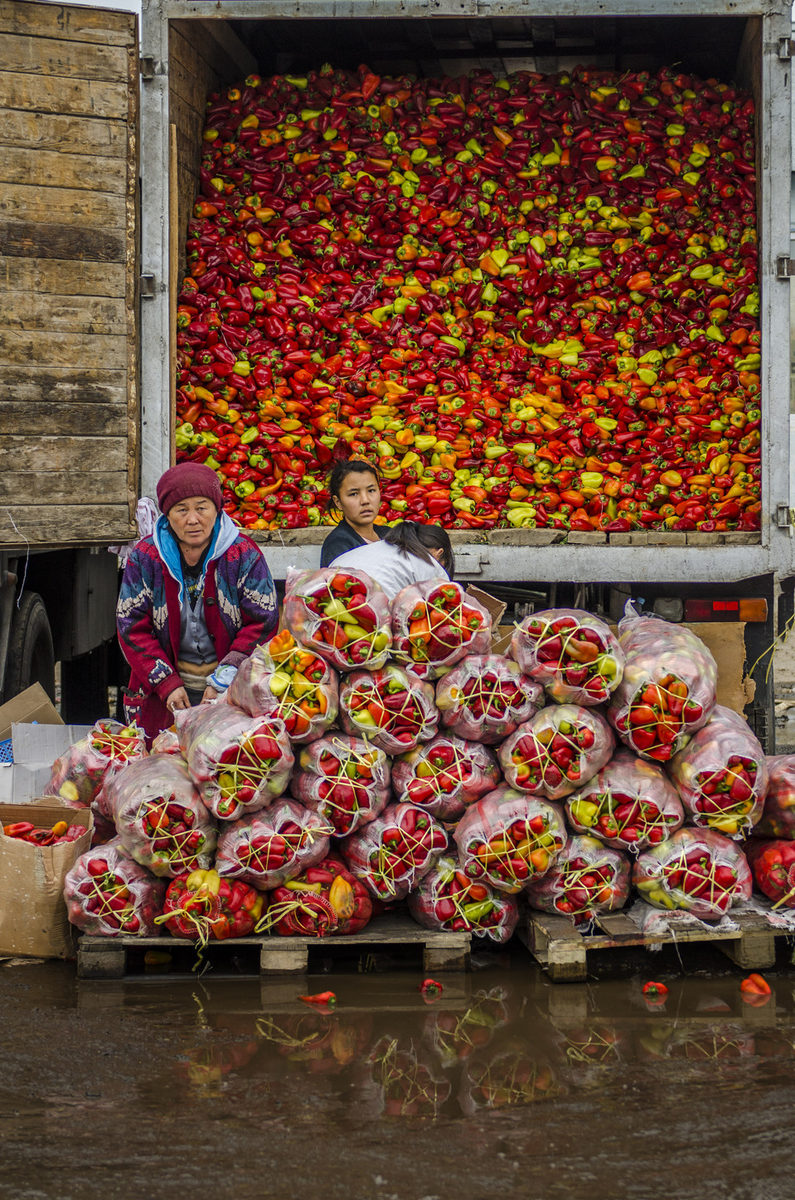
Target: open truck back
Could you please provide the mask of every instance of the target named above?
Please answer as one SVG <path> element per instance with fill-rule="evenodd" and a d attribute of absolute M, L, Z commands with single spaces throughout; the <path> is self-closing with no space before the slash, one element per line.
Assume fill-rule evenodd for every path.
<path fill-rule="evenodd" d="M 679 602 L 702 600 L 711 616 L 738 618 L 740 598 L 767 601 L 767 617 L 745 625 L 745 655 L 752 664 L 774 637 L 780 617 L 789 615 L 790 580 L 795 573 L 789 513 L 789 253 L 791 25 L 788 8 L 769 0 L 702 0 L 696 16 L 687 0 L 656 1 L 653 17 L 641 1 L 503 0 L 498 5 L 461 0 L 426 3 L 307 0 L 220 0 L 211 6 L 196 0 L 144 2 L 141 61 L 140 262 L 126 283 L 140 278 L 140 488 L 152 496 L 158 475 L 173 461 L 176 345 L 176 298 L 183 274 L 188 221 L 198 193 L 206 94 L 237 82 L 250 73 L 299 73 L 329 63 L 354 70 L 363 61 L 381 74 L 455 75 L 483 66 L 500 75 L 520 68 L 550 72 L 582 62 L 619 70 L 653 69 L 676 62 L 700 76 L 739 81 L 756 99 L 759 259 L 762 353 L 762 520 L 760 533 L 568 533 L 544 528 L 454 534 L 459 576 L 499 592 L 520 611 L 553 603 L 576 603 L 615 615 L 625 597 L 638 596 L 674 618 L 686 615 Z M 282 579 L 288 566 L 317 566 L 321 529 L 261 535 L 271 570 Z M 759 735 L 772 744 L 772 692 L 764 664 L 755 671 L 756 695 L 747 711 Z M 74 10 L 22 3 L 5 6 L 12 13 L 58 12 L 69 29 Z M 135 260 L 134 228 L 128 225 L 127 268 Z M 131 438 L 127 434 L 128 466 L 132 472 L 139 452 Z M 128 415 L 137 410 L 133 379 L 128 380 Z M 1 526 L 3 540 L 19 548 L 21 540 Z M 31 438 L 22 431 L 15 445 Z"/>

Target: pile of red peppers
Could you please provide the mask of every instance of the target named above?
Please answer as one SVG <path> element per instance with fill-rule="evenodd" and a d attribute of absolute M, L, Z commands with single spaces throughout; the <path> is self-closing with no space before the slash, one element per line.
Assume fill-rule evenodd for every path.
<path fill-rule="evenodd" d="M 429 519 L 452 529 L 547 528 L 566 530 L 756 530 L 760 511 L 760 391 L 753 99 L 733 86 L 664 69 L 655 74 L 583 68 L 551 75 L 522 71 L 499 80 L 486 70 L 436 81 L 325 67 L 306 76 L 256 76 L 208 100 L 200 170 L 201 190 L 186 231 L 188 272 L 177 299 L 177 458 L 208 463 L 222 478 L 225 510 L 245 529 L 301 528 L 326 521 L 324 476 L 333 456 L 370 458 L 383 477 L 381 519 Z"/>

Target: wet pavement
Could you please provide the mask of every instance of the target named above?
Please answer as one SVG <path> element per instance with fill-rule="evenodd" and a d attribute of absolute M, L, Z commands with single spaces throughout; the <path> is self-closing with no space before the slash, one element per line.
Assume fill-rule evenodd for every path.
<path fill-rule="evenodd" d="M 238 1200 L 476 1200 L 565 1197 L 687 1200 L 789 1200 L 794 1191 L 790 1152 L 795 1103 L 795 970 L 767 974 L 775 993 L 761 1008 L 742 1002 L 740 972 L 719 963 L 697 977 L 674 978 L 659 957 L 638 975 L 580 985 L 551 985 L 525 954 L 465 975 L 443 975 L 444 995 L 427 1005 L 417 990 L 423 974 L 412 969 L 282 979 L 132 978 L 122 982 L 78 982 L 72 964 L 0 965 L 2 1064 L 0 1083 L 0 1196 L 27 1200 L 160 1197 L 234 1197 Z M 329 989 L 339 997 L 336 1011 L 318 1013 L 296 999 L 301 992 Z M 663 978 L 671 990 L 663 1007 L 648 1006 L 639 989 L 648 978 Z"/>

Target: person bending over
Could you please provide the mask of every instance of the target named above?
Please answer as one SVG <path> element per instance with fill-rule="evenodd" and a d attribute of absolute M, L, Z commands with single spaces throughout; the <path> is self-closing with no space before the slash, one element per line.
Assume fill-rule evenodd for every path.
<path fill-rule="evenodd" d="M 404 587 L 435 578 L 452 578 L 454 573 L 454 557 L 448 532 L 439 526 L 403 522 L 386 530 L 383 540 L 373 545 L 362 546 L 342 554 L 333 560 L 330 566 L 362 570 L 380 585 L 391 601 Z"/>

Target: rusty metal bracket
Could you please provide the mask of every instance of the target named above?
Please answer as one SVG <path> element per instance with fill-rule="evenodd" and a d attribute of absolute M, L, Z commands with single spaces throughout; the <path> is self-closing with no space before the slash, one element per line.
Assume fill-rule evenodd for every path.
<path fill-rule="evenodd" d="M 778 44 L 778 56 L 781 61 L 785 62 L 791 60 L 795 55 L 795 39 L 784 37 L 780 37 Z"/>
<path fill-rule="evenodd" d="M 786 281 L 795 275 L 795 263 L 788 255 L 781 255 L 776 257 L 776 279 Z"/>

